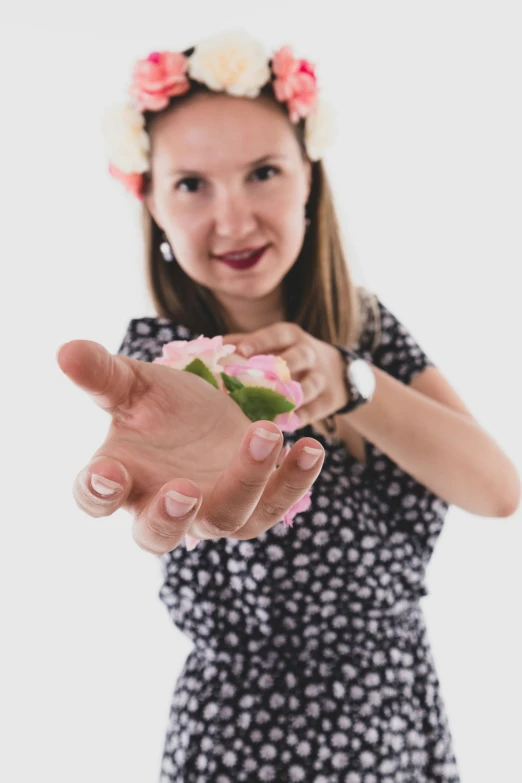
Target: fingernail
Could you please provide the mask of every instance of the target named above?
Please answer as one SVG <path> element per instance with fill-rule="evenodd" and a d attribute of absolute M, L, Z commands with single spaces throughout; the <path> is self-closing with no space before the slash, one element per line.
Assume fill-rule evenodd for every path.
<path fill-rule="evenodd" d="M 267 430 L 263 428 L 257 428 L 254 432 L 253 436 L 251 439 L 249 449 L 251 454 L 256 461 L 261 461 L 267 458 L 274 448 L 279 440 L 279 434 Z"/>
<path fill-rule="evenodd" d="M 165 497 L 165 507 L 168 515 L 174 517 L 182 517 L 190 512 L 197 502 L 197 498 L 186 496 L 174 490 L 170 490 Z"/>
<path fill-rule="evenodd" d="M 301 451 L 298 459 L 298 463 L 299 467 L 303 470 L 307 470 L 313 467 L 313 466 L 318 460 L 323 452 L 323 449 L 317 449 L 310 447 L 304 447 Z"/>
<path fill-rule="evenodd" d="M 123 489 L 122 485 L 116 482 L 106 478 L 98 474 L 92 474 L 90 479 L 91 485 L 95 492 L 103 496 L 110 496 Z"/>
<path fill-rule="evenodd" d="M 248 344 L 243 344 L 239 346 L 238 351 L 240 354 L 247 358 L 251 356 L 253 354 L 254 350 L 253 346 L 252 346 Z"/>

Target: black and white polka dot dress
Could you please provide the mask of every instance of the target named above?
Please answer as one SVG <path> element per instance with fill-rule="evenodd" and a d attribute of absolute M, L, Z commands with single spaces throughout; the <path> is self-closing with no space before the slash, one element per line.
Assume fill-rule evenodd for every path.
<path fill-rule="evenodd" d="M 323 469 L 312 488 L 312 507 L 296 516 L 290 529 L 282 521 L 256 539 L 244 541 L 230 539 L 202 542 L 191 552 L 182 545 L 159 559 L 165 576 L 159 595 L 176 626 L 195 643 L 174 688 L 159 783 L 238 783 L 242 781 L 304 781 L 308 783 L 455 783 L 460 780 L 452 745 L 452 739 L 420 603 L 426 593 L 425 572 L 449 506 L 404 471 L 373 444 L 365 441 L 366 465 L 347 452 L 341 439 L 327 439 L 308 425 L 293 433 L 284 433 L 285 442 L 291 445 L 308 434 L 323 443 L 326 453 Z M 356 348 L 363 357 L 405 384 L 432 363 L 402 324 L 378 299 L 383 326 L 376 345 L 370 320 Z M 174 339 L 192 339 L 199 336 L 164 318 L 132 319 L 118 353 L 149 362 L 161 354 L 162 344 Z"/>

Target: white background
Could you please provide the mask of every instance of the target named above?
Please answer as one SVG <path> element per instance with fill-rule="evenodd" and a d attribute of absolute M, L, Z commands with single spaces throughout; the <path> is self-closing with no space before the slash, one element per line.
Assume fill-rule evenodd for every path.
<path fill-rule="evenodd" d="M 155 314 L 146 295 L 137 205 L 107 173 L 100 127 L 105 107 L 124 98 L 134 60 L 160 48 L 183 49 L 209 33 L 240 24 L 272 49 L 289 42 L 297 54 L 315 61 L 325 93 L 337 108 L 339 137 L 327 160 L 353 268 L 409 328 L 486 429 L 521 469 L 520 301 L 522 174 L 520 97 L 522 62 L 517 2 L 403 2 L 290 2 L 111 0 L 86 3 L 33 2 L 2 11 L 0 36 L 2 229 L 0 233 L 2 348 L 2 485 L 3 537 L 0 551 L 2 650 L 0 779 L 13 783 L 46 780 L 56 783 L 140 783 L 157 780 L 172 688 L 192 644 L 173 626 L 159 597 L 160 564 L 133 543 L 126 511 L 96 521 L 78 511 L 71 494 L 72 481 L 104 439 L 109 419 L 60 372 L 54 356 L 60 344 L 75 338 L 94 339 L 116 353 L 130 318 Z M 428 570 L 429 595 L 423 603 L 463 783 L 513 781 L 520 770 L 520 593 L 521 511 L 508 519 L 481 518 L 452 506 Z"/>

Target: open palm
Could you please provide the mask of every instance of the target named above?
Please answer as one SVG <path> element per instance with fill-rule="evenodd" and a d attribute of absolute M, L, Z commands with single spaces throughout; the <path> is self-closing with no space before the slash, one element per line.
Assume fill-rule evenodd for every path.
<path fill-rule="evenodd" d="M 134 516 L 133 535 L 139 546 L 156 554 L 170 551 L 178 545 L 186 533 L 198 538 L 236 537 L 253 538 L 280 521 L 293 504 L 302 497 L 319 474 L 324 459 L 319 459 L 312 468 L 303 470 L 298 467 L 298 459 L 303 448 L 319 449 L 321 457 L 325 457 L 320 443 L 312 438 L 302 438 L 294 446 L 279 469 L 275 470 L 284 438 L 277 425 L 267 420 L 252 423 L 232 399 L 198 376 L 161 365 L 110 354 L 103 346 L 88 340 L 75 340 L 60 347 L 57 356 L 58 364 L 65 374 L 112 417 L 105 441 L 76 478 L 73 493 L 78 505 L 91 516 L 107 516 L 122 506 Z M 273 450 L 264 460 L 255 460 L 250 448 L 253 433 L 258 428 L 272 436 Z M 193 507 L 183 503 L 180 517 L 174 518 L 167 513 L 165 499 L 170 490 L 197 501 Z M 100 484 L 97 475 L 109 480 L 106 484 Z"/>

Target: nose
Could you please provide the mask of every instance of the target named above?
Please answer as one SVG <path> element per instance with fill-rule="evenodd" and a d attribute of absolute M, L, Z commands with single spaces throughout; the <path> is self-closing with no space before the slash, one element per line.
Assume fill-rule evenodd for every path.
<path fill-rule="evenodd" d="M 247 237 L 255 232 L 257 224 L 255 214 L 247 194 L 240 189 L 230 188 L 215 195 L 214 212 L 215 231 L 218 237 L 237 240 Z"/>

